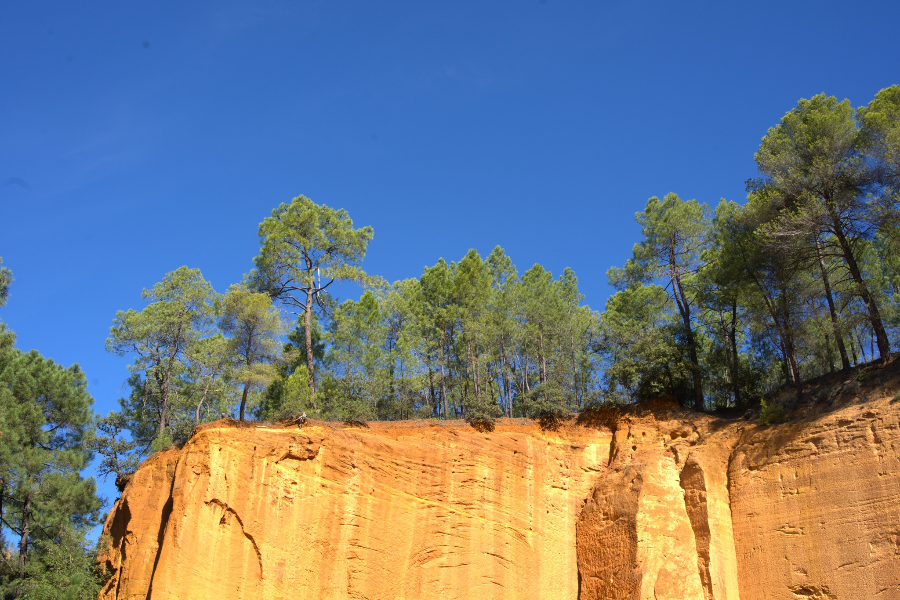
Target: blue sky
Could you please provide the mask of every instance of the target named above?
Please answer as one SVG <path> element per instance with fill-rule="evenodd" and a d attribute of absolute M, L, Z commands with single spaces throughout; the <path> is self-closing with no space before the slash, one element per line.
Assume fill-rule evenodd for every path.
<path fill-rule="evenodd" d="M 300 194 L 348 211 L 358 226 L 371 225 L 376 231 L 364 267 L 390 280 L 417 276 L 441 257 L 456 261 L 471 247 L 486 255 L 496 244 L 504 247 L 522 272 L 537 261 L 558 275 L 566 265 L 575 269 L 588 304 L 600 310 L 610 292 L 604 271 L 625 261 L 638 237 L 634 216 L 650 196 L 673 192 L 714 205 L 721 197 L 742 201 L 760 139 L 798 99 L 823 92 L 864 105 L 879 89 L 900 81 L 897 2 L 597 2 L 557 0 L 418 2 L 57 2 L 29 1 L 0 4 L 0 255 L 17 279 L 0 317 L 17 332 L 21 349 L 34 348 L 64 364 L 81 363 L 100 412 L 110 411 L 123 391 L 127 360 L 104 353 L 104 341 L 116 310 L 141 307 L 140 292 L 180 265 L 199 268 L 220 292 L 241 279 L 257 250 L 256 226 L 278 204 Z"/>

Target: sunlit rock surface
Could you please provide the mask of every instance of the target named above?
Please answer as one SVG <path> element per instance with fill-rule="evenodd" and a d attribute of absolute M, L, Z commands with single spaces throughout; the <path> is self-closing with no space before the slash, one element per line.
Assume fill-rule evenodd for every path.
<path fill-rule="evenodd" d="M 141 467 L 113 508 L 105 527 L 110 549 L 100 557 L 114 573 L 100 597 L 106 599 L 421 599 L 455 598 L 723 600 L 839 598 L 900 598 L 900 435 L 894 378 L 883 378 L 864 395 L 854 380 L 825 398 L 805 417 L 782 426 L 760 427 L 742 419 L 728 420 L 687 412 L 663 401 L 627 410 L 592 413 L 552 431 L 528 421 L 504 420 L 492 431 L 480 432 L 463 423 L 406 422 L 355 427 L 317 423 L 283 429 L 215 424 L 198 431 L 184 447 L 154 456 Z"/>

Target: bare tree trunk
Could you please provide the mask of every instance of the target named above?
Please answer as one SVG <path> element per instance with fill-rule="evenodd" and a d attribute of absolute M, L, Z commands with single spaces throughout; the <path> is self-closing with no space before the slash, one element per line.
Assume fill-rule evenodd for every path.
<path fill-rule="evenodd" d="M 249 383 L 245 383 L 243 389 L 242 397 L 239 412 L 239 420 L 244 422 L 245 412 L 245 408 L 248 396 L 248 393 L 250 385 Z"/>
<path fill-rule="evenodd" d="M 857 341 L 859 345 L 863 360 L 864 364 L 869 362 L 869 359 L 867 357 L 863 341 L 859 338 L 858 333 L 857 336 Z M 874 360 L 874 354 L 871 359 Z"/>
<path fill-rule="evenodd" d="M 169 384 L 168 378 L 165 378 L 158 375 L 154 375 L 155 378 L 160 391 L 160 420 L 157 432 L 157 436 L 160 437 L 165 433 L 167 421 L 167 416 Z"/>
<path fill-rule="evenodd" d="M 547 380 L 547 372 L 545 356 L 544 341 L 543 333 L 541 329 L 539 329 L 539 375 L 540 383 L 544 384 Z"/>
<path fill-rule="evenodd" d="M 18 571 L 18 581 L 16 591 L 16 597 L 21 597 L 23 584 L 25 579 L 26 569 L 26 563 L 28 552 L 32 506 L 32 494 L 28 492 L 25 496 L 22 512 L 22 519 L 21 532 L 19 544 Z"/>
<path fill-rule="evenodd" d="M 210 387 L 212 379 L 208 378 L 199 402 L 196 409 L 195 414 L 196 423 L 200 424 L 200 413 L 202 405 L 207 397 L 208 391 Z"/>
<path fill-rule="evenodd" d="M 472 375 L 473 385 L 475 396 L 476 404 L 480 404 L 480 391 L 478 377 L 478 371 L 475 354 L 472 349 L 472 343 L 467 339 L 466 344 L 467 363 Z"/>
<path fill-rule="evenodd" d="M 736 340 L 737 318 L 737 299 L 732 300 L 732 319 L 731 328 L 729 333 L 729 337 L 731 345 L 732 365 L 732 380 L 735 404 L 738 407 L 742 405 L 742 397 L 740 387 L 740 358 Z"/>
<path fill-rule="evenodd" d="M 511 417 L 511 394 L 509 378 L 509 370 L 506 358 L 505 348 L 501 344 L 501 364 L 504 398 L 504 412 L 506 417 Z"/>
<path fill-rule="evenodd" d="M 573 388 L 575 404 L 576 407 L 581 407 L 581 403 L 579 401 L 579 385 L 578 370 L 576 358 L 575 343 L 574 333 L 570 331 L 571 345 L 571 356 L 573 372 Z"/>
<path fill-rule="evenodd" d="M 782 337 L 784 345 L 785 357 L 788 363 L 789 368 L 792 381 L 795 387 L 798 401 L 802 400 L 802 379 L 794 341 L 793 326 L 787 306 L 787 294 L 786 290 L 782 289 L 782 328 L 783 332 Z"/>
<path fill-rule="evenodd" d="M 523 384 L 526 392 L 530 392 L 530 386 L 528 369 L 529 361 L 527 353 L 524 355 L 523 378 Z"/>
<path fill-rule="evenodd" d="M 874 332 L 879 352 L 883 362 L 887 362 L 890 358 L 890 343 L 883 325 L 882 319 L 876 302 L 865 283 L 849 243 L 843 231 L 839 218 L 833 217 L 834 232 L 837 238 L 846 261 L 851 275 L 857 287 L 860 296 L 867 308 L 870 323 Z"/>
<path fill-rule="evenodd" d="M 433 376 L 433 370 L 430 357 L 430 353 L 428 356 L 428 379 L 430 398 L 432 405 L 432 413 L 434 415 L 435 409 L 438 405 L 435 396 L 435 390 Z"/>
<path fill-rule="evenodd" d="M 441 366 L 440 364 L 441 372 L 440 382 L 442 397 L 444 420 L 449 418 L 448 402 L 445 380 L 445 356 L 443 344 L 443 340 L 441 340 L 440 356 Z"/>
<path fill-rule="evenodd" d="M 691 372 L 694 391 L 694 409 L 698 411 L 705 411 L 705 405 L 702 388 L 702 384 L 699 363 L 694 333 L 691 324 L 690 307 L 678 276 L 673 274 L 672 279 L 673 293 L 683 321 L 689 352 L 690 361 L 692 365 Z M 674 257 L 670 257 L 670 261 L 674 266 Z"/>
<path fill-rule="evenodd" d="M 824 289 L 829 309 L 833 332 L 840 356 L 843 371 L 850 370 L 850 364 L 840 327 L 834 303 L 833 297 L 824 259 L 821 242 L 817 236 L 816 243 L 817 252 Z"/>
<path fill-rule="evenodd" d="M 312 310 L 313 294 L 310 290 L 307 294 L 306 304 L 304 308 L 305 342 L 307 361 L 307 366 L 309 374 L 309 385 L 314 395 L 316 390 L 315 383 L 315 369 L 313 353 L 312 330 Z M 314 401 L 312 406 L 316 408 Z"/>
<path fill-rule="evenodd" d="M 787 350 L 785 346 L 783 336 L 779 340 L 782 353 L 781 368 L 784 379 L 785 385 L 793 385 L 793 380 L 788 362 L 788 355 Z"/>

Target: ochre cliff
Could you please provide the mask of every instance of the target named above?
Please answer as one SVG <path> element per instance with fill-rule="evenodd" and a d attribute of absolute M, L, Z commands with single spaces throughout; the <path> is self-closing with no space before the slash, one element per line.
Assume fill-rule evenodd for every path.
<path fill-rule="evenodd" d="M 896 377 L 882 377 L 863 394 L 853 378 L 790 423 L 770 427 L 691 413 L 662 402 L 622 410 L 593 412 L 551 431 L 529 421 L 502 420 L 493 431 L 479 432 L 463 423 L 373 423 L 363 428 L 311 422 L 302 428 L 234 427 L 222 422 L 199 430 L 183 448 L 155 455 L 140 468 L 114 506 L 105 527 L 109 548 L 101 558 L 113 572 L 102 599 L 449 599 L 454 598 L 704 600 L 900 598 L 900 436 Z"/>

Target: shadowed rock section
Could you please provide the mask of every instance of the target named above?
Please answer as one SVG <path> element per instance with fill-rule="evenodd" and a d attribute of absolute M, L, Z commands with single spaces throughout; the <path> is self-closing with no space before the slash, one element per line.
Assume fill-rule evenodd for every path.
<path fill-rule="evenodd" d="M 698 560 L 698 573 L 707 600 L 715 600 L 710 573 L 710 545 L 711 535 L 707 503 L 707 494 L 704 474 L 700 466 L 692 456 L 686 463 L 681 473 L 680 484 L 684 492 L 686 510 L 693 530 Z"/>
<path fill-rule="evenodd" d="M 638 556 L 638 535 L 636 518 L 639 498 L 643 483 L 641 476 L 634 468 L 611 474 L 598 484 L 587 501 L 576 524 L 580 589 L 579 598 L 606 598 L 613 600 L 638 597 L 641 584 L 641 567 Z"/>

